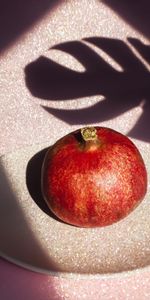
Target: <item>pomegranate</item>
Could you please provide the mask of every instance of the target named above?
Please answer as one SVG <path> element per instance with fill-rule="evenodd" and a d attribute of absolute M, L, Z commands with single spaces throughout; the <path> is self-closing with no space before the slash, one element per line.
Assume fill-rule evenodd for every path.
<path fill-rule="evenodd" d="M 42 192 L 45 200 L 49 208 L 58 218 L 67 223 L 81 227 L 99 227 L 113 224 L 126 216 L 140 203 L 146 194 L 147 186 L 147 174 L 143 159 L 138 149 L 129 138 L 120 133 L 109 128 L 101 127 L 86 127 L 75 131 L 65 136 L 56 142 L 53 146 L 49 148 L 45 157 L 42 168 Z"/>

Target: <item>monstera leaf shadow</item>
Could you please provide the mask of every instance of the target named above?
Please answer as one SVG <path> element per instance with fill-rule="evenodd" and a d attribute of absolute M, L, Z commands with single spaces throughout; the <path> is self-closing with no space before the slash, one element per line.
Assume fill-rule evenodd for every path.
<path fill-rule="evenodd" d="M 91 37 L 78 41 L 73 41 L 55 45 L 52 49 L 56 49 L 71 55 L 79 61 L 84 67 L 86 71 L 79 72 L 62 65 L 45 56 L 40 56 L 38 59 L 26 66 L 25 71 L 26 84 L 32 94 L 36 97 L 47 100 L 67 100 L 97 95 L 103 96 L 104 98 L 90 107 L 79 109 L 59 109 L 43 106 L 51 114 L 70 124 L 82 124 L 97 123 L 114 118 L 131 109 L 142 104 L 143 112 L 138 122 L 129 134 L 131 136 L 146 141 L 150 141 L 150 137 L 148 127 L 148 120 L 150 116 L 150 73 L 147 66 L 150 62 L 150 46 L 143 44 L 140 40 L 133 38 L 128 38 L 128 43 L 118 39 L 114 39 L 98 37 Z M 121 67 L 121 71 L 117 69 L 110 64 L 100 55 L 94 49 L 91 45 L 101 50 L 112 58 Z M 135 55 L 135 50 L 139 54 Z"/>

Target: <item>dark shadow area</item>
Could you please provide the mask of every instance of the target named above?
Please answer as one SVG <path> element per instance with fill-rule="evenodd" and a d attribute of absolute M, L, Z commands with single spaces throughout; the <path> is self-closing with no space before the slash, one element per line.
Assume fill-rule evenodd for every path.
<path fill-rule="evenodd" d="M 52 218 L 62 223 L 63 223 L 61 220 L 56 217 L 48 207 L 43 197 L 41 189 L 41 171 L 44 158 L 48 148 L 46 148 L 37 153 L 32 157 L 28 163 L 26 171 L 26 182 L 29 193 L 34 202 L 35 202 L 42 211 Z"/>
<path fill-rule="evenodd" d="M 45 213 L 49 215 L 50 211 L 48 207 L 43 198 L 41 188 L 41 171 L 44 158 L 48 149 L 49 148 L 46 148 L 41 151 L 33 156 L 28 163 L 26 171 L 26 181 L 27 187 L 31 197 L 40 208 Z"/>
<path fill-rule="evenodd" d="M 17 192 L 15 194 L 14 190 L 17 189 L 10 182 L 7 172 L 9 175 L 9 170 L 5 170 L 2 163 L 0 162 L 0 218 L 0 255 L 5 258 L 9 259 L 17 264 L 25 266 L 27 265 L 31 269 L 35 267 L 38 269 L 49 270 L 58 272 L 57 262 L 53 262 L 47 254 L 47 249 L 44 250 L 41 244 L 39 243 L 38 238 L 34 235 L 34 231 L 31 225 L 30 221 L 28 221 L 27 217 L 19 203 Z"/>
<path fill-rule="evenodd" d="M 124 1 L 114 0 L 103 0 L 103 3 L 110 7 L 112 9 L 119 15 L 128 23 L 132 26 L 137 30 L 147 37 L 150 38 L 150 1 L 148 0 L 142 0 L 134 1 L 128 0 Z"/>
<path fill-rule="evenodd" d="M 130 134 L 133 138 L 137 138 L 146 141 L 150 141 L 150 135 L 148 125 L 148 120 L 150 117 L 150 73 L 148 69 L 139 57 L 132 51 L 132 46 L 148 65 L 150 62 L 150 46 L 144 44 L 140 41 L 134 38 L 128 38 L 129 45 L 122 40 L 97 37 L 92 37 L 79 41 L 75 41 L 63 43 L 55 46 L 52 48 L 62 51 L 71 55 L 79 61 L 85 68 L 84 72 L 75 71 L 57 63 L 49 58 L 42 56 L 35 61 L 31 63 L 25 68 L 26 84 L 33 96 L 48 100 L 67 100 L 90 96 L 99 95 L 104 96 L 103 100 L 89 107 L 80 109 L 57 109 L 49 107 L 43 107 L 51 114 L 70 124 L 86 124 L 102 122 L 116 117 L 137 106 L 142 105 L 143 112 L 139 120 Z M 102 50 L 121 66 L 122 72 L 113 67 L 93 49 L 89 45 L 93 45 Z"/>
<path fill-rule="evenodd" d="M 57 285 L 54 281 L 52 276 L 48 276 L 43 274 L 39 274 L 34 272 L 31 272 L 13 264 L 3 259 L 4 260 L 0 260 L 0 294 L 1 300 L 54 300 L 58 300 L 62 299 L 63 295 L 60 295 L 60 291 L 58 291 Z"/>
<path fill-rule="evenodd" d="M 62 2 L 61 0 L 50 0 L 52 1 L 46 0 L 25 0 L 27 1 L 21 0 L 15 0 L 11 1 L 7 0 L 0 0 L 0 51 L 7 47 L 13 42 L 23 33 L 27 30 L 40 18 L 49 10 L 53 9 L 54 7 Z"/>

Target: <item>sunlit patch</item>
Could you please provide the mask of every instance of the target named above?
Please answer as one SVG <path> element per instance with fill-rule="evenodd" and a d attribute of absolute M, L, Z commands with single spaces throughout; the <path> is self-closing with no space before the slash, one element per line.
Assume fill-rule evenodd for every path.
<path fill-rule="evenodd" d="M 52 60 L 65 68 L 69 68 L 67 69 L 75 71 L 77 72 L 81 72 L 81 73 L 86 71 L 86 70 L 82 64 L 74 57 L 70 54 L 60 50 L 56 49 L 51 49 L 45 53 L 44 56 Z"/>

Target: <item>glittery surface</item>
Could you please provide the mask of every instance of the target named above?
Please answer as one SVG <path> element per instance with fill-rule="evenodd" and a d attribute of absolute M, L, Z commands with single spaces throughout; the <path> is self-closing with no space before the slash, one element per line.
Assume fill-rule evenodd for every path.
<path fill-rule="evenodd" d="M 1 53 L 0 60 L 0 133 L 1 137 L 0 154 L 6 154 L 0 159 L 1 167 L 1 199 L 7 199 L 0 204 L 3 215 L 0 222 L 6 229 L 0 231 L 0 249 L 4 254 L 22 263 L 55 273 L 56 277 L 50 275 L 43 275 L 24 270 L 2 261 L 0 263 L 0 292 L 4 300 L 13 299 L 67 299 L 71 300 L 78 299 L 138 299 L 143 300 L 150 298 L 149 264 L 150 256 L 149 241 L 150 237 L 148 200 L 149 190 L 143 202 L 134 213 L 111 228 L 88 230 L 78 229 L 65 225 L 50 217 L 36 203 L 29 194 L 26 184 L 26 168 L 27 162 L 33 155 L 65 134 L 83 125 L 94 124 L 107 126 L 128 135 L 135 140 L 143 155 L 149 172 L 149 132 L 147 124 L 143 122 L 143 115 L 148 124 L 149 118 L 148 94 L 143 92 L 148 80 L 148 59 L 140 50 L 145 48 L 149 43 L 145 36 L 125 22 L 117 12 L 106 5 L 107 1 L 100 1 L 92 0 L 87 4 L 87 0 L 72 0 L 68 1 L 59 1 L 59 4 L 50 9 L 29 28 Z M 33 61 L 36 71 L 44 67 L 45 61 L 50 62 L 47 76 L 51 78 L 47 87 L 47 94 L 42 88 L 38 76 L 34 76 Z M 92 278 L 78 278 L 75 273 L 92 274 Z M 112 276 L 100 277 L 104 274 L 109 272 Z M 114 274 L 121 271 L 130 271 L 118 275 Z M 67 278 L 63 278 L 60 272 L 65 272 Z M 97 36 L 98 41 L 89 39 Z M 122 72 L 124 76 L 120 77 L 118 72 Z M 41 72 L 41 79 L 46 77 Z M 60 65 L 66 68 L 61 71 Z M 99 77 L 102 81 L 99 88 Z M 9 215 L 9 222 L 5 224 Z M 21 247 L 16 247 L 20 243 Z"/>

